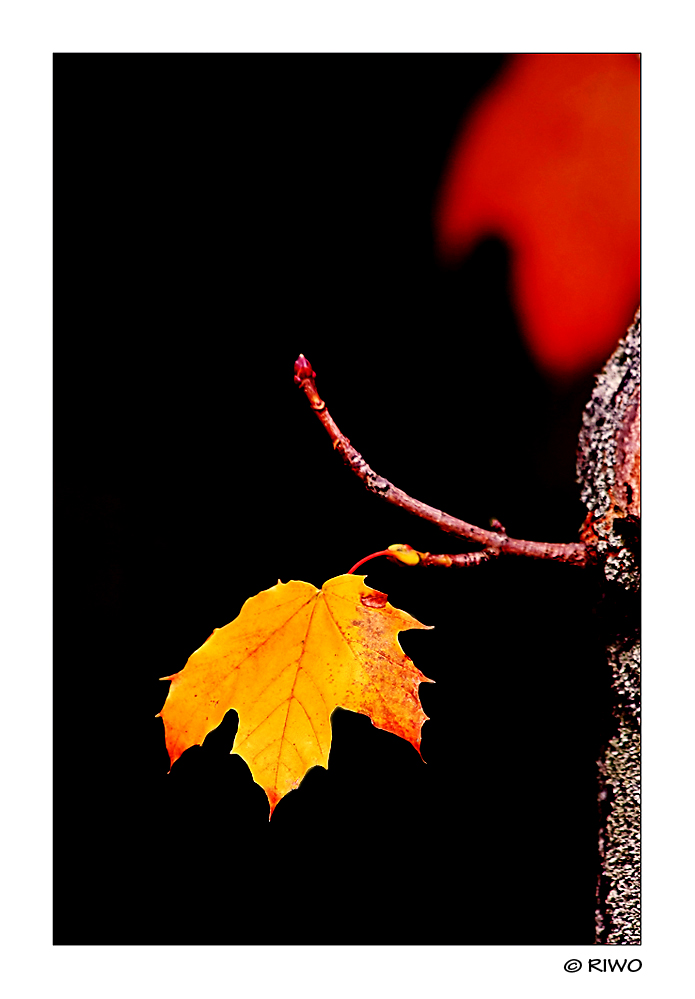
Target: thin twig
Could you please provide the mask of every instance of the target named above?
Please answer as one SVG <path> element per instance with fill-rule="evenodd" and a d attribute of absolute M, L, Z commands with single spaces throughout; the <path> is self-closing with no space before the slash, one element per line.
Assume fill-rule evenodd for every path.
<path fill-rule="evenodd" d="M 330 415 L 325 403 L 318 394 L 315 381 L 316 375 L 307 359 L 301 353 L 294 366 L 294 380 L 303 390 L 312 408 L 333 442 L 334 449 L 339 452 L 344 462 L 363 483 L 368 491 L 453 535 L 484 545 L 486 550 L 503 554 L 513 554 L 562 562 L 584 567 L 593 561 L 591 550 L 583 543 L 552 543 L 520 540 L 508 537 L 502 530 L 486 530 L 449 515 L 410 496 L 383 477 L 374 472 L 361 455 L 341 432 Z M 430 558 L 452 559 L 452 563 L 431 561 L 427 564 L 453 565 L 461 556 L 430 556 Z M 474 552 L 478 560 L 462 561 L 457 564 L 478 564 L 484 552 Z"/>
<path fill-rule="evenodd" d="M 420 553 L 420 560 L 415 564 L 425 567 L 431 566 L 444 567 L 466 567 L 482 564 L 499 555 L 500 551 L 489 547 L 483 550 L 466 553 L 450 554 L 433 554 L 428 552 Z"/>

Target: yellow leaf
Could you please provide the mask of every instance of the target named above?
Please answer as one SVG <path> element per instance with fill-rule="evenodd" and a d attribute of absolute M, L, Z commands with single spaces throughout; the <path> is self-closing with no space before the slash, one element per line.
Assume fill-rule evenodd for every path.
<path fill-rule="evenodd" d="M 255 781 L 267 791 L 271 815 L 280 798 L 297 786 L 311 766 L 327 767 L 331 740 L 330 714 L 338 706 L 370 716 L 374 725 L 408 740 L 419 752 L 424 715 L 418 693 L 419 683 L 427 680 L 401 648 L 396 635 L 402 630 L 427 628 L 410 615 L 388 604 L 386 595 L 365 585 L 363 576 L 347 574 L 328 580 L 320 590 L 305 581 L 281 582 L 247 600 L 236 620 L 214 632 L 190 658 L 182 671 L 167 678 L 172 683 L 161 713 L 171 765 L 192 745 L 201 744 L 232 707 L 239 714 L 239 725 L 232 752 L 241 756 L 248 765 Z"/>

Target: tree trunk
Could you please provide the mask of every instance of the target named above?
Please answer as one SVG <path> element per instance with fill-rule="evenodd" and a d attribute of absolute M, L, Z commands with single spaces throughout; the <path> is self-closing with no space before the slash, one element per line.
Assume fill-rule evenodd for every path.
<path fill-rule="evenodd" d="M 603 574 L 597 612 L 605 637 L 607 657 L 612 670 L 612 731 L 599 758 L 599 843 L 600 869 L 598 873 L 595 942 L 605 944 L 640 944 L 640 656 L 639 551 L 640 529 L 640 312 L 600 375 L 584 414 L 579 438 L 577 472 L 588 513 L 582 531 L 582 540 L 596 547 L 602 558 Z"/>

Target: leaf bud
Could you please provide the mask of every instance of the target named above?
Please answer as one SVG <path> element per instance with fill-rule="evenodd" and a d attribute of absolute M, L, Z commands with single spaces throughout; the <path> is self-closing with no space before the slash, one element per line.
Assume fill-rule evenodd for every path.
<path fill-rule="evenodd" d="M 409 545 L 405 544 L 395 544 L 388 547 L 388 552 L 392 553 L 397 559 L 405 564 L 410 566 L 417 565 L 420 561 L 421 555 Z"/>
<path fill-rule="evenodd" d="M 306 378 L 316 378 L 316 373 L 312 369 L 310 362 L 305 358 L 303 354 L 300 354 L 294 364 L 294 382 L 298 385 Z"/>

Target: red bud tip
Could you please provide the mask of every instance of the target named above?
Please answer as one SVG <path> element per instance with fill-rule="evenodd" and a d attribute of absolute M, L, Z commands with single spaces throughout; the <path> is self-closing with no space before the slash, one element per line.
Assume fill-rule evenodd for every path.
<path fill-rule="evenodd" d="M 306 378 L 315 378 L 316 374 L 312 369 L 310 362 L 305 358 L 303 354 L 300 354 L 294 364 L 294 382 L 298 385 Z"/>

